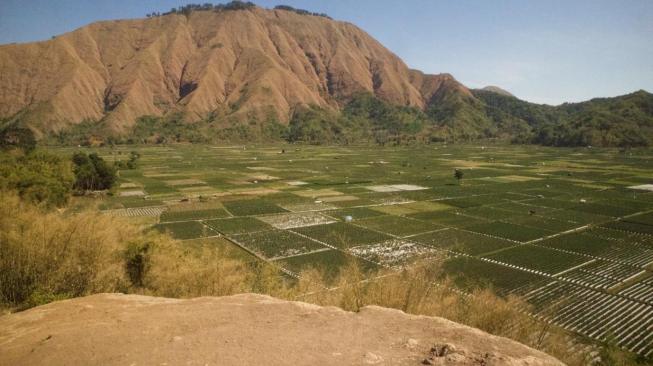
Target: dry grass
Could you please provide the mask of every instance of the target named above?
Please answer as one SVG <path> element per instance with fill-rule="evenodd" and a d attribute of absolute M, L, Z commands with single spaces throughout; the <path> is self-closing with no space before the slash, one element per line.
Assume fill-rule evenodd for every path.
<path fill-rule="evenodd" d="M 117 292 L 140 293 L 158 296 L 187 297 L 210 295 L 218 296 L 250 291 L 253 287 L 261 270 L 253 268 L 244 262 L 228 258 L 218 249 L 205 245 L 199 248 L 185 246 L 167 236 L 152 232 L 144 233 L 140 227 L 130 224 L 124 219 L 87 211 L 71 214 L 44 211 L 37 207 L 22 201 L 14 194 L 0 193 L 0 291 L 0 303 L 6 308 L 22 309 L 60 299 L 81 296 L 101 292 Z"/>
<path fill-rule="evenodd" d="M 649 363 L 637 363 L 634 355 L 613 346 L 602 347 L 599 363 L 589 361 L 593 358 L 588 352 L 596 347 L 586 345 L 565 331 L 527 315 L 530 306 L 517 297 L 499 297 L 491 289 L 480 289 L 464 294 L 456 290 L 447 279 L 443 279 L 440 269 L 436 263 L 430 262 L 424 265 L 406 269 L 400 272 L 379 273 L 374 280 L 365 280 L 359 268 L 353 264 L 343 269 L 335 281 L 336 285 L 329 288 L 325 287 L 324 275 L 318 270 L 312 269 L 303 273 L 297 285 L 292 288 L 291 294 L 298 300 L 323 305 L 337 306 L 350 311 L 357 311 L 368 304 L 398 309 L 413 314 L 442 317 L 463 324 L 480 329 L 492 334 L 509 338 L 554 356 L 570 366 L 599 365 L 629 365 Z"/>
<path fill-rule="evenodd" d="M 54 212 L 45 212 L 34 206 L 21 201 L 16 195 L 0 193 L 0 271 L 0 295 L 3 303 L 23 307 L 36 305 L 59 298 L 81 296 L 89 293 L 126 290 L 127 280 L 122 269 L 122 261 L 116 253 L 129 238 L 138 234 L 138 228 L 127 225 L 118 225 L 111 217 L 88 213 L 67 216 Z"/>

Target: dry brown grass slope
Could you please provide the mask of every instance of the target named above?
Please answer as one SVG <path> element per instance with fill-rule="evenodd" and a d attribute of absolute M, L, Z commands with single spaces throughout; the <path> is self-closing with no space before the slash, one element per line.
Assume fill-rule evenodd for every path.
<path fill-rule="evenodd" d="M 177 14 L 145 19 L 109 21 L 94 23 L 48 41 L 0 46 L 0 118 L 9 118 L 20 113 L 22 120 L 38 131 L 55 131 L 85 120 L 104 120 L 113 131 L 125 131 L 140 116 L 185 112 L 189 119 L 200 119 L 211 113 L 239 118 L 251 116 L 263 117 L 273 112 L 280 121 L 287 121 L 297 105 L 313 105 L 336 109 L 352 94 L 368 90 L 387 102 L 423 108 L 435 94 L 447 91 L 471 96 L 470 91 L 449 75 L 426 75 L 408 68 L 403 61 L 362 30 L 351 24 L 321 17 L 301 15 L 287 11 L 256 8 L 249 10 L 216 12 L 198 11 L 186 16 Z"/>

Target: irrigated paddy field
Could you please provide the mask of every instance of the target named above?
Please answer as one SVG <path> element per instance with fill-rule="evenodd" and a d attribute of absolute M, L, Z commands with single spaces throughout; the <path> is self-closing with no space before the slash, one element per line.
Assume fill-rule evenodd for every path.
<path fill-rule="evenodd" d="M 585 148 L 572 149 L 508 146 L 430 146 L 410 148 L 279 146 L 258 147 L 180 146 L 98 149 L 107 160 L 122 159 L 133 149 L 141 154 L 137 169 L 120 171 L 119 189 L 102 206 L 105 213 L 137 218 L 182 240 L 214 240 L 216 244 L 242 247 L 244 256 L 272 262 L 294 276 L 312 265 L 335 270 L 352 259 L 368 269 L 384 267 L 399 268 L 425 258 L 437 258 L 462 291 L 475 286 L 492 286 L 500 295 L 517 294 L 532 303 L 537 315 L 592 339 L 613 339 L 620 345 L 645 356 L 653 356 L 653 191 L 653 154 L 648 150 L 624 151 Z M 465 174 L 460 182 L 453 177 L 455 167 Z"/>

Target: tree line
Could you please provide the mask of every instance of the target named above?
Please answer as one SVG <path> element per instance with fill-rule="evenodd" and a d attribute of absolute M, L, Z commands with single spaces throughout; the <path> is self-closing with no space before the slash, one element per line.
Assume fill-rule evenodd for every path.
<path fill-rule="evenodd" d="M 188 15 L 194 11 L 214 11 L 218 12 L 222 11 L 239 10 L 245 10 L 255 8 L 257 6 L 253 3 L 248 1 L 241 1 L 236 0 L 222 4 L 217 4 L 207 3 L 199 4 L 193 3 L 173 8 L 169 11 L 164 13 L 156 12 L 148 13 L 146 17 L 154 17 L 172 14 L 177 14 Z"/>
<path fill-rule="evenodd" d="M 177 14 L 188 15 L 194 11 L 215 11 L 217 12 L 235 10 L 247 10 L 257 7 L 254 3 L 247 1 L 240 1 L 237 0 L 222 4 L 202 3 L 203 4 L 193 3 L 173 8 L 169 11 L 161 13 L 162 12 L 154 12 L 146 14 L 148 18 L 153 17 L 157 17 L 172 14 Z M 288 5 L 278 5 L 273 8 L 276 10 L 281 10 L 293 12 L 302 15 L 306 15 L 317 16 L 332 19 L 331 17 L 324 13 L 313 12 L 303 9 L 295 8 Z"/>
<path fill-rule="evenodd" d="M 72 194 L 84 194 L 90 191 L 110 191 L 118 179 L 118 169 L 135 169 L 141 154 L 131 151 L 126 161 L 118 160 L 111 164 L 96 153 L 76 152 L 70 156 L 56 155 L 36 148 L 36 141 L 30 129 L 13 127 L 0 130 L 0 191 L 16 191 L 21 198 L 33 203 L 50 207 L 60 207 L 65 205 Z"/>

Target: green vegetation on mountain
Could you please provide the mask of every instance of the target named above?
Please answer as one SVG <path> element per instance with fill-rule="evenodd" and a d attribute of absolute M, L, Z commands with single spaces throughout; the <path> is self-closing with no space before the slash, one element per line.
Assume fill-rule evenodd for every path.
<path fill-rule="evenodd" d="M 649 146 L 653 141 L 653 94 L 642 91 L 619 97 L 595 99 L 580 103 L 571 103 L 555 106 L 530 103 L 514 97 L 484 90 L 473 90 L 473 97 L 451 92 L 434 96 L 425 111 L 414 107 L 400 106 L 386 102 L 369 93 L 356 94 L 345 103 L 340 112 L 314 106 L 296 107 L 287 126 L 278 121 L 272 112 L 264 121 L 253 118 L 246 122 L 233 120 L 223 121 L 218 117 L 192 122 L 185 121 L 183 115 L 178 113 L 163 117 L 145 116 L 139 118 L 129 134 L 125 136 L 108 135 L 101 124 L 83 123 L 46 138 L 45 144 L 90 145 L 98 143 L 147 143 L 152 144 L 182 142 L 198 143 L 287 141 L 314 144 L 350 144 L 355 143 L 396 144 L 440 142 L 470 142 L 488 139 L 523 144 L 538 144 L 552 146 L 601 146 L 626 147 Z"/>
<path fill-rule="evenodd" d="M 499 126 L 509 124 L 520 124 L 524 129 L 520 135 L 513 134 L 519 141 L 556 146 L 649 146 L 653 141 L 653 95 L 642 90 L 626 95 L 613 98 L 599 98 L 580 103 L 568 103 L 558 106 L 539 105 L 489 91 L 475 90 L 473 95 L 483 102 L 486 116 Z"/>

